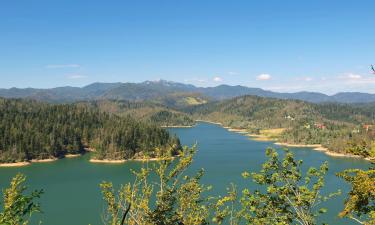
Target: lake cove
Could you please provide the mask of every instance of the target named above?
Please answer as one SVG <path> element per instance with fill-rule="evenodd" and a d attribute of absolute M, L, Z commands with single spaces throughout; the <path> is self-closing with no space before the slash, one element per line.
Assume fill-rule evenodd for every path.
<path fill-rule="evenodd" d="M 129 169 L 138 169 L 142 167 L 142 162 L 129 161 L 122 164 L 95 164 L 88 161 L 90 156 L 87 154 L 81 157 L 61 159 L 53 162 L 37 163 L 23 167 L 5 168 L 0 168 L 0 185 L 1 189 L 8 186 L 10 179 L 19 172 L 24 173 L 27 177 L 27 183 L 31 189 L 45 189 L 41 199 L 43 214 L 36 216 L 32 223 L 37 225 L 40 219 L 44 224 L 63 225 L 70 224 L 85 225 L 90 224 L 94 225 L 101 224 L 101 216 L 104 206 L 98 183 L 105 181 L 113 181 L 117 188 L 120 183 L 127 183 L 133 179 Z M 229 131 L 218 125 L 206 123 L 200 123 L 191 128 L 169 128 L 171 132 L 177 134 L 183 144 L 190 146 L 198 142 L 198 151 L 194 162 L 189 170 L 193 172 L 201 168 L 205 168 L 205 174 L 202 181 L 213 186 L 212 195 L 224 194 L 231 182 L 235 183 L 240 191 L 243 187 L 254 188 L 249 181 L 242 178 L 241 173 L 245 171 L 258 171 L 265 160 L 265 151 L 266 147 L 283 148 L 270 142 L 259 142 L 251 140 L 247 136 Z M 297 159 L 303 159 L 305 169 L 312 166 L 317 167 L 326 160 L 329 164 L 329 171 L 326 177 L 325 194 L 339 189 L 343 190 L 343 195 L 330 200 L 324 206 L 328 209 L 328 213 L 321 216 L 319 222 L 326 222 L 330 224 L 356 224 L 347 219 L 338 219 L 337 214 L 343 207 L 344 197 L 350 187 L 334 174 L 348 168 L 358 168 L 365 169 L 369 167 L 370 163 L 361 159 L 332 157 L 318 151 L 314 151 L 310 148 L 290 148 L 295 155 Z"/>

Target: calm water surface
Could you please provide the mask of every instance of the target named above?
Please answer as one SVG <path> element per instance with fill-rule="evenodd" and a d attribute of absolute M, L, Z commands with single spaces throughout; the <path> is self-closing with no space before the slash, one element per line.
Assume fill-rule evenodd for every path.
<path fill-rule="evenodd" d="M 139 169 L 143 164 L 135 162 L 130 162 L 120 165 L 111 165 L 93 164 L 88 162 L 89 154 L 79 158 L 64 159 L 49 163 L 36 163 L 26 167 L 16 168 L 0 168 L 0 187 L 3 188 L 8 185 L 11 178 L 19 172 L 26 174 L 30 188 L 46 190 L 41 199 L 43 213 L 31 224 L 39 224 L 40 219 L 46 225 L 74 225 L 101 224 L 101 216 L 104 206 L 100 195 L 99 183 L 104 180 L 113 182 L 117 186 L 122 183 L 126 183 L 132 180 L 129 169 Z M 223 194 L 231 182 L 237 184 L 238 188 L 251 187 L 250 181 L 241 179 L 241 173 L 245 171 L 258 171 L 266 158 L 264 150 L 268 147 L 280 148 L 269 142 L 260 142 L 249 140 L 246 136 L 230 132 L 216 125 L 204 123 L 200 123 L 193 128 L 174 128 L 169 130 L 179 136 L 183 144 L 190 145 L 198 142 L 198 152 L 190 171 L 196 171 L 201 168 L 205 169 L 204 183 L 213 185 L 212 195 Z M 317 167 L 325 161 L 329 162 L 329 172 L 326 178 L 326 186 L 323 192 L 332 192 L 340 188 L 345 194 L 349 187 L 334 174 L 347 168 L 367 168 L 371 165 L 364 160 L 345 158 L 334 158 L 308 148 L 291 148 L 298 159 L 303 159 L 305 168 L 312 166 Z M 329 201 L 325 206 L 329 209 L 328 213 L 321 217 L 320 221 L 332 224 L 355 224 L 350 221 L 337 218 L 337 213 L 342 209 L 344 196 L 341 196 Z"/>

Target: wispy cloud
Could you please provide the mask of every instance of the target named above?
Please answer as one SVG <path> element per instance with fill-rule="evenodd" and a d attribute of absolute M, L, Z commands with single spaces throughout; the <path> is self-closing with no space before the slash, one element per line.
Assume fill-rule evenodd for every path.
<path fill-rule="evenodd" d="M 257 76 L 256 79 L 257 80 L 270 80 L 271 79 L 271 75 L 269 74 L 261 74 Z"/>
<path fill-rule="evenodd" d="M 350 73 L 346 75 L 346 78 L 350 79 L 354 79 L 357 80 L 362 78 L 362 76 L 358 74 L 357 74 Z"/>
<path fill-rule="evenodd" d="M 375 76 L 366 75 L 355 73 L 344 73 L 344 74 L 333 76 L 325 76 L 318 78 L 314 78 L 310 81 L 306 82 L 300 82 L 306 80 L 307 77 L 301 77 L 294 80 L 295 81 L 291 80 L 287 83 L 282 83 L 275 86 L 268 86 L 267 88 L 271 90 L 278 91 L 290 92 L 301 91 L 314 91 L 323 92 L 329 94 L 334 94 L 339 92 L 356 91 L 374 93 L 373 87 L 375 84 Z"/>
<path fill-rule="evenodd" d="M 346 74 L 338 76 L 339 81 L 340 81 L 346 84 L 371 84 L 375 83 L 375 76 L 364 76 L 359 74 L 353 73 L 346 73 Z"/>
<path fill-rule="evenodd" d="M 230 75 L 238 75 L 240 73 L 231 71 L 227 73 Z"/>
<path fill-rule="evenodd" d="M 49 64 L 51 65 L 46 65 L 45 68 L 49 69 L 53 69 L 68 68 L 78 68 L 82 66 L 78 64 Z"/>
<path fill-rule="evenodd" d="M 347 74 L 346 76 L 342 77 L 340 77 L 342 81 L 344 81 L 345 84 L 358 85 L 371 85 L 375 84 L 375 76 L 370 76 L 372 77 L 366 76 L 365 77 L 358 74 Z"/>
<path fill-rule="evenodd" d="M 295 79 L 298 81 L 304 81 L 309 82 L 313 80 L 313 79 L 314 78 L 310 77 L 306 76 L 308 77 L 299 77 Z"/>
<path fill-rule="evenodd" d="M 66 76 L 68 77 L 66 78 L 71 79 L 83 79 L 88 77 L 86 75 L 76 74 L 70 74 Z"/>
<path fill-rule="evenodd" d="M 220 77 L 217 76 L 213 78 L 213 81 L 216 82 L 221 82 L 224 80 Z"/>

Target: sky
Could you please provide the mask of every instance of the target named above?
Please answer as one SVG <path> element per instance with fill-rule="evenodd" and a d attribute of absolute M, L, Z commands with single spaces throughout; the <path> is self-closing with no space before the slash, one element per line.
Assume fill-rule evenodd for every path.
<path fill-rule="evenodd" d="M 21 87 L 48 88 L 60 86 L 83 86 L 95 82 L 138 82 L 161 79 L 203 86 L 216 86 L 222 84 L 241 85 L 282 92 L 315 91 L 331 94 L 343 91 L 355 91 L 375 93 L 375 74 L 371 74 L 370 65 L 375 63 L 375 0 L 316 0 L 312 1 L 290 0 L 243 0 L 224 1 L 216 0 L 127 0 L 117 1 L 45 0 L 5 0 L 0 2 L 0 88 Z"/>

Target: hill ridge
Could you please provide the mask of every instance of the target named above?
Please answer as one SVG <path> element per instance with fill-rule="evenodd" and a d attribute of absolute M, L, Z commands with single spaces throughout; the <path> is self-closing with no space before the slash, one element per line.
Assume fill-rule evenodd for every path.
<path fill-rule="evenodd" d="M 213 87 L 198 87 L 191 84 L 182 83 L 164 80 L 146 81 L 138 83 L 126 82 L 125 83 L 119 82 L 110 83 L 100 82 L 95 82 L 82 87 L 77 87 L 67 86 L 43 89 L 39 88 L 18 88 L 14 87 L 7 89 L 0 89 L 0 97 L 11 98 L 27 98 L 49 102 L 72 102 L 86 100 L 108 99 L 127 100 L 149 100 L 162 97 L 170 94 L 181 93 L 193 93 L 201 95 L 214 100 L 222 100 L 245 95 L 254 95 L 262 97 L 269 97 L 281 99 L 292 99 L 301 100 L 314 103 L 330 102 L 347 103 L 366 103 L 375 102 L 375 94 L 359 92 L 341 92 L 331 95 L 318 92 L 305 91 L 293 92 L 276 92 L 254 87 L 248 87 L 240 85 L 233 85 L 224 84 Z"/>

